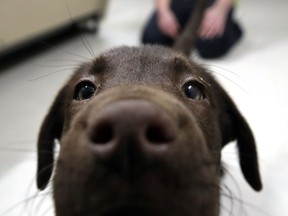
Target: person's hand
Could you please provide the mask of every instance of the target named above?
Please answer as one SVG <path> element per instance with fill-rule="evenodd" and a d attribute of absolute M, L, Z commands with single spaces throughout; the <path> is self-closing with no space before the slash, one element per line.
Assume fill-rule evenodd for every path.
<path fill-rule="evenodd" d="M 226 21 L 228 14 L 229 10 L 225 8 L 225 9 L 218 6 L 212 6 L 208 8 L 205 10 L 204 15 L 202 22 L 200 26 L 199 34 L 200 38 L 205 39 L 211 39 L 217 37 L 221 37 L 223 34 L 225 29 Z"/>
<path fill-rule="evenodd" d="M 171 38 L 175 38 L 178 34 L 179 32 L 180 26 L 176 17 L 172 11 L 170 10 L 166 10 L 158 13 L 158 18 L 157 22 L 161 32 L 167 36 Z"/>

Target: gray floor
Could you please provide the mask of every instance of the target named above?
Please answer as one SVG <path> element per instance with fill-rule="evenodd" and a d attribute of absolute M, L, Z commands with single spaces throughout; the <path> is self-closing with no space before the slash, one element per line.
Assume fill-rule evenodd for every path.
<path fill-rule="evenodd" d="M 239 4 L 237 15 L 245 29 L 245 37 L 238 46 L 234 48 L 228 57 L 214 61 L 200 61 L 213 71 L 235 100 L 239 108 L 249 122 L 255 134 L 260 156 L 260 162 L 264 188 L 262 192 L 257 193 L 248 187 L 240 172 L 233 142 L 223 153 L 225 163 L 231 173 L 225 179 L 225 183 L 232 189 L 234 198 L 232 202 L 223 196 L 222 207 L 222 215 L 279 216 L 287 216 L 288 208 L 287 202 L 288 186 L 288 143 L 287 139 L 288 127 L 288 92 L 287 88 L 288 74 L 288 12 L 288 0 L 269 1 L 265 0 L 241 0 Z M 76 66 L 74 61 L 83 61 L 91 57 L 80 38 L 76 37 L 69 40 L 46 52 L 42 52 L 34 57 L 10 67 L 0 73 L 0 134 L 1 138 L 0 149 L 0 216 L 53 215 L 52 205 L 49 201 L 51 196 L 51 189 L 39 194 L 35 188 L 35 173 L 36 159 L 35 146 L 38 129 L 47 109 L 57 91 Z M 131 0 L 112 0 L 98 35 L 88 34 L 84 36 L 93 46 L 96 54 L 106 49 L 119 45 L 137 45 L 139 41 L 140 31 L 145 19 L 154 5 L 152 0 L 139 1 Z"/>

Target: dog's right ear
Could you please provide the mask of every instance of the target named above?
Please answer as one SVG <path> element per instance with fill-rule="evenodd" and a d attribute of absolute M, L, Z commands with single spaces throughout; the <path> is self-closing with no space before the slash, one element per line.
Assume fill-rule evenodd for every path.
<path fill-rule="evenodd" d="M 259 191 L 262 189 L 261 179 L 258 164 L 258 159 L 257 150 L 253 134 L 247 122 L 238 109 L 235 104 L 226 92 L 218 84 L 218 89 L 213 92 L 217 92 L 218 101 L 218 105 L 220 108 L 220 116 L 219 116 L 221 128 L 222 136 L 222 148 L 231 141 L 237 140 L 237 144 L 239 157 L 240 166 L 243 174 L 246 180 L 254 190 Z"/>
<path fill-rule="evenodd" d="M 64 122 L 65 88 L 63 88 L 58 94 L 51 107 L 42 124 L 38 138 L 37 149 L 38 160 L 37 175 L 37 185 L 38 189 L 43 190 L 47 185 L 49 181 L 53 171 L 54 159 L 54 154 L 55 140 L 60 138 L 62 133 Z"/>

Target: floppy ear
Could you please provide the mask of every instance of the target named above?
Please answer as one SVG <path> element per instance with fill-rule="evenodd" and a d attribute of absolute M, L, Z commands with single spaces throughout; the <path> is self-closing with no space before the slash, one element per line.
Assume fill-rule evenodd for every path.
<path fill-rule="evenodd" d="M 237 140 L 237 145 L 239 154 L 240 166 L 244 176 L 246 180 L 254 190 L 259 191 L 262 189 L 262 185 L 258 165 L 258 160 L 256 146 L 253 134 L 248 124 L 244 118 L 241 114 L 232 100 L 224 90 L 220 88 L 218 93 L 218 97 L 221 97 L 219 105 L 220 107 L 220 120 L 222 135 L 222 147 L 232 140 Z"/>
<path fill-rule="evenodd" d="M 54 155 L 55 139 L 60 139 L 62 133 L 64 121 L 64 92 L 64 87 L 58 94 L 51 107 L 42 124 L 38 138 L 37 149 L 38 158 L 37 177 L 37 185 L 38 189 L 43 190 L 47 185 L 52 174 L 54 161 Z"/>

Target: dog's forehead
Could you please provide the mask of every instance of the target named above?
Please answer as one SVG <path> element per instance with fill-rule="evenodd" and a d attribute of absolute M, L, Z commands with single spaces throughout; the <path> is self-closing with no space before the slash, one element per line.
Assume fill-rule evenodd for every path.
<path fill-rule="evenodd" d="M 144 70 L 147 72 L 152 71 L 154 74 L 156 71 L 154 70 L 161 69 L 157 72 L 162 72 L 164 73 L 163 69 L 170 69 L 171 71 L 171 66 L 174 66 L 176 61 L 177 61 L 179 65 L 182 64 L 188 70 L 190 66 L 188 62 L 185 57 L 180 54 L 173 51 L 171 49 L 160 46 L 145 46 L 141 47 L 122 47 L 115 49 L 103 54 L 103 55 L 113 68 L 114 67 L 119 69 L 136 71 L 135 74 L 139 70 Z"/>
<path fill-rule="evenodd" d="M 115 82 L 117 81 L 123 83 L 131 82 L 135 83 L 140 82 L 160 82 L 170 81 L 179 75 L 179 76 L 183 73 L 187 73 L 192 74 L 197 72 L 194 70 L 193 63 L 181 54 L 173 51 L 171 49 L 159 46 L 144 46 L 142 47 L 122 47 L 114 49 L 104 53 L 94 60 L 90 73 L 94 75 L 103 72 L 107 82 L 111 81 Z"/>

